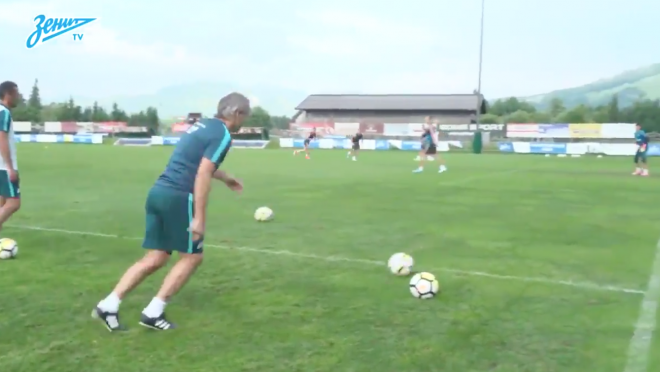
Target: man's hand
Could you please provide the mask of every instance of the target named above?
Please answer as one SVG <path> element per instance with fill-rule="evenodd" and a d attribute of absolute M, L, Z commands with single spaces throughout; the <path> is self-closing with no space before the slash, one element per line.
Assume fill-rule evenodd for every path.
<path fill-rule="evenodd" d="M 197 241 L 203 238 L 205 231 L 205 222 L 201 219 L 197 218 L 193 218 L 193 219 L 189 228 L 189 230 L 192 234 L 192 237 L 193 241 Z"/>
<path fill-rule="evenodd" d="M 18 172 L 12 168 L 10 168 L 7 170 L 10 181 L 15 182 L 18 180 Z"/>
<path fill-rule="evenodd" d="M 235 192 L 240 193 L 243 191 L 243 185 L 241 181 L 230 176 L 226 176 L 228 177 L 224 180 L 224 182 L 228 188 Z"/>

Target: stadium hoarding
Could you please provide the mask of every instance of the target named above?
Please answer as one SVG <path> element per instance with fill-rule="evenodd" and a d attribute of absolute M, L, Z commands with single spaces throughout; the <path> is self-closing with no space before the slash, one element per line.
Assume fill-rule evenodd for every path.
<path fill-rule="evenodd" d="M 614 139 L 633 139 L 636 124 L 630 123 L 581 123 L 567 124 L 563 123 L 549 124 L 528 124 L 512 123 L 506 125 L 506 138 L 542 138 L 573 139 L 579 138 L 584 139 L 597 139 L 601 138 Z"/>

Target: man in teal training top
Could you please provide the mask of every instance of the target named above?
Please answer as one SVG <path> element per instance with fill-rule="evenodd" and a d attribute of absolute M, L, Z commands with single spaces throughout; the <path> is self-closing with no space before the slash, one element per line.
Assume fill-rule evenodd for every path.
<path fill-rule="evenodd" d="M 185 284 L 202 262 L 207 205 L 213 178 L 222 181 L 231 189 L 238 192 L 242 191 L 242 183 L 218 168 L 225 158 L 231 145 L 230 131 L 236 131 L 251 112 L 249 100 L 242 94 L 232 93 L 219 100 L 216 118 L 203 119 L 193 124 L 182 137 L 174 150 L 164 171 L 148 193 L 146 204 L 146 230 L 142 247 L 148 250 L 145 256 L 127 270 L 112 292 L 95 307 L 91 316 L 102 320 L 108 331 L 125 330 L 119 319 L 119 306 L 124 297 L 147 277 L 166 265 L 172 253 L 178 252 L 179 258 L 166 277 L 159 291 L 142 313 L 139 325 L 158 330 L 172 330 L 176 326 L 166 318 L 164 310 L 167 303 Z"/>
<path fill-rule="evenodd" d="M 636 127 L 635 137 L 637 149 L 634 159 L 636 166 L 635 172 L 633 172 L 633 175 L 645 176 L 649 176 L 649 173 L 647 161 L 647 156 L 649 141 L 648 137 L 644 130 L 641 127 L 641 125 L 637 124 Z"/>

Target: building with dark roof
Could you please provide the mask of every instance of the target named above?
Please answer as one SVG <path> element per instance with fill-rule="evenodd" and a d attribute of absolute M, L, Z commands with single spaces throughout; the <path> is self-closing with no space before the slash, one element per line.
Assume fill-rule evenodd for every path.
<path fill-rule="evenodd" d="M 423 123 L 426 116 L 431 116 L 440 124 L 468 124 L 476 118 L 477 110 L 485 112 L 484 96 L 476 94 L 459 94 L 457 95 L 310 95 L 295 108 L 300 112 L 293 118 L 297 122 L 333 123 Z"/>

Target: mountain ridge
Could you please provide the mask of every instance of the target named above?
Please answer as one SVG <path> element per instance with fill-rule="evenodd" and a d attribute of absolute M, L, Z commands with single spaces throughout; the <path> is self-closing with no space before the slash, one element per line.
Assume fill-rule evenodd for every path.
<path fill-rule="evenodd" d="M 544 94 L 523 97 L 519 97 L 520 100 L 527 102 L 540 109 L 548 108 L 551 101 L 556 98 L 561 99 L 566 107 L 574 107 L 581 104 L 596 106 L 607 104 L 615 94 L 619 98 L 619 104 L 623 107 L 628 106 L 641 99 L 660 99 L 660 62 L 652 65 L 626 71 L 609 78 L 603 78 L 591 83 L 576 87 L 552 91 Z"/>

